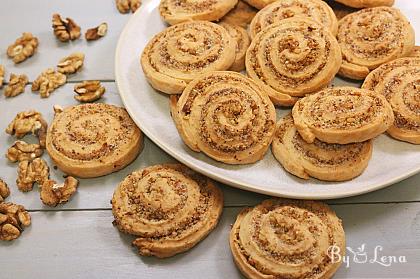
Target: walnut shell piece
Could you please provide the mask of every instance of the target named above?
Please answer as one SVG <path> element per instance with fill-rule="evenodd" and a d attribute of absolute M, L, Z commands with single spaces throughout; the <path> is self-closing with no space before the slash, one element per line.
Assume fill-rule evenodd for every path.
<path fill-rule="evenodd" d="M 105 36 L 107 32 L 108 28 L 108 27 L 107 23 L 103 22 L 98 26 L 94 28 L 88 29 L 85 34 L 85 36 L 86 40 L 90 41 L 92 40 L 96 40 L 100 38 Z"/>
<path fill-rule="evenodd" d="M 15 64 L 25 61 L 28 58 L 32 56 L 35 52 L 38 46 L 38 39 L 31 34 L 32 33 L 24 32 L 21 37 L 16 40 L 13 44 L 8 47 L 7 52 L 8 57 L 12 59 L 13 60 Z"/>
<path fill-rule="evenodd" d="M 40 197 L 43 203 L 46 205 L 55 207 L 59 204 L 67 202 L 77 190 L 79 182 L 77 179 L 69 175 L 62 184 L 58 184 L 53 180 L 49 180 L 45 181 L 41 188 Z"/>
<path fill-rule="evenodd" d="M 1 179 L 0 180 L 0 202 L 3 202 L 10 194 L 10 190 L 7 184 Z M 0 222 L 1 224 L 1 220 Z"/>
<path fill-rule="evenodd" d="M 31 224 L 31 219 L 30 215 L 23 206 L 11 203 L 0 202 L 0 240 L 6 241 L 10 241 L 16 239 L 20 236 L 22 231 Z"/>
<path fill-rule="evenodd" d="M 54 90 L 63 85 L 66 83 L 67 79 L 66 75 L 62 74 L 63 73 L 58 72 L 51 68 L 49 68 L 41 73 L 37 78 L 37 79 L 33 81 L 31 89 L 33 90 L 31 91 L 39 91 L 42 98 L 47 98 Z"/>
<path fill-rule="evenodd" d="M 10 160 L 8 161 L 12 162 L 31 161 L 43 155 L 43 150 L 39 144 L 30 144 L 20 140 L 17 140 L 7 151 L 6 157 Z"/>
<path fill-rule="evenodd" d="M 38 158 L 32 161 L 23 161 L 19 163 L 18 170 L 18 178 L 16 181 L 19 190 L 23 192 L 27 192 L 32 190 L 35 182 L 39 185 L 43 185 L 45 181 L 49 180 L 49 168 L 45 160 L 41 159 L 42 158 Z"/>
<path fill-rule="evenodd" d="M 4 87 L 3 86 L 4 79 L 5 75 L 5 69 L 3 65 L 0 65 L 0 88 Z"/>
<path fill-rule="evenodd" d="M 141 4 L 141 0 L 116 0 L 116 4 L 117 8 L 120 13 L 125 14 L 129 12 L 130 10 L 134 13 L 140 6 Z"/>
<path fill-rule="evenodd" d="M 57 71 L 66 75 L 75 73 L 83 66 L 84 60 L 85 57 L 83 53 L 77 52 L 61 59 L 57 65 Z"/>
<path fill-rule="evenodd" d="M 101 85 L 100 81 L 84 81 L 81 83 L 79 83 L 74 86 L 74 92 L 78 94 L 73 97 L 77 100 L 81 102 L 93 102 L 101 98 L 102 96 L 105 92 L 105 88 Z"/>
<path fill-rule="evenodd" d="M 25 87 L 28 82 L 28 78 L 25 74 L 20 75 L 16 75 L 12 73 L 10 76 L 9 85 L 5 88 L 4 93 L 5 97 L 14 97 L 18 95 L 19 95 L 25 91 Z"/>
<path fill-rule="evenodd" d="M 70 18 L 62 19 L 60 15 L 58 14 L 53 14 L 52 19 L 52 26 L 54 31 L 54 35 L 61 41 L 63 42 L 67 42 L 70 40 L 75 40 L 79 38 L 81 34 L 81 28 L 75 23 L 73 19 Z"/>
<path fill-rule="evenodd" d="M 39 140 L 39 143 L 42 148 L 45 148 L 46 135 L 48 127 L 47 123 L 39 112 L 32 110 L 29 111 L 21 112 L 17 114 L 13 121 L 10 123 L 6 129 L 6 133 L 11 134 L 9 135 L 14 135 L 18 138 L 23 138 L 26 134 L 31 133 L 37 136 Z"/>

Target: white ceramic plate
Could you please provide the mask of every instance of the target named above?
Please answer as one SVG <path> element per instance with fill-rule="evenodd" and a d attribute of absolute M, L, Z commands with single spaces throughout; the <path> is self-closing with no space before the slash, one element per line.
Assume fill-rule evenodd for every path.
<path fill-rule="evenodd" d="M 336 183 L 323 182 L 313 179 L 303 180 L 287 173 L 275 159 L 269 150 L 263 160 L 251 165 L 234 166 L 216 162 L 203 154 L 191 151 L 181 140 L 171 118 L 169 110 L 168 96 L 157 92 L 148 84 L 141 69 L 139 57 L 144 47 L 151 38 L 166 27 L 160 17 L 157 9 L 159 1 L 155 0 L 145 1 L 142 6 L 132 17 L 120 36 L 116 52 L 116 63 L 115 68 L 117 85 L 126 108 L 134 120 L 148 137 L 165 151 L 181 162 L 195 170 L 223 183 L 246 190 L 277 196 L 306 199 L 326 199 L 352 196 L 376 190 L 397 182 L 420 171 L 420 146 L 410 144 L 394 140 L 386 135 L 382 135 L 375 140 L 373 155 L 368 167 L 362 175 L 348 182 Z M 420 15 L 420 4 L 415 1 L 400 0 L 397 4 L 412 22 L 420 34 L 420 22 L 413 22 L 414 15 Z M 334 85 L 351 83 L 338 79 L 334 79 Z M 289 111 L 277 109 L 278 117 Z M 361 84 L 351 84 L 357 87 Z"/>

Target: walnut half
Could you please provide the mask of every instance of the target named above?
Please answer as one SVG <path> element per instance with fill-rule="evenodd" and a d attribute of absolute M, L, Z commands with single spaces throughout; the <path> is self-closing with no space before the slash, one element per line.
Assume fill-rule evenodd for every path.
<path fill-rule="evenodd" d="M 108 28 L 107 23 L 103 22 L 105 23 L 102 23 L 98 26 L 94 28 L 88 29 L 85 34 L 85 36 L 86 40 L 90 41 L 92 40 L 96 40 L 100 38 L 105 36 Z"/>
<path fill-rule="evenodd" d="M 119 12 L 124 14 L 129 12 L 130 10 L 134 13 L 140 6 L 141 4 L 141 0 L 116 0 L 116 5 Z"/>
<path fill-rule="evenodd" d="M 43 72 L 38 76 L 36 80 L 34 80 L 31 87 L 32 91 L 39 91 L 42 98 L 46 98 L 49 97 L 52 92 L 59 87 L 66 83 L 67 79 L 66 75 L 62 74 L 63 73 L 57 72 L 51 68 L 49 68 Z"/>
<path fill-rule="evenodd" d="M 10 45 L 7 50 L 7 54 L 16 64 L 24 61 L 28 58 L 32 56 L 35 52 L 38 46 L 38 39 L 35 37 L 30 33 L 24 32 L 22 36 L 15 41 L 14 44 Z"/>
<path fill-rule="evenodd" d="M 5 89 L 3 94 L 7 97 L 14 97 L 18 95 L 19 95 L 25 91 L 25 87 L 28 82 L 28 78 L 25 74 L 20 75 L 16 75 L 12 73 L 10 76 L 9 84 L 8 85 Z"/>
<path fill-rule="evenodd" d="M 100 83 L 100 81 L 84 81 L 81 83 L 79 83 L 74 86 L 74 92 L 78 94 L 73 97 L 77 100 L 81 102 L 93 102 L 101 98 L 104 93 L 105 93 L 105 89 Z"/>
<path fill-rule="evenodd" d="M 42 158 L 38 158 L 32 161 L 20 161 L 18 168 L 18 177 L 16 181 L 19 190 L 23 192 L 27 192 L 32 190 L 35 182 L 39 185 L 41 185 L 49 179 L 49 168 L 45 160 L 41 159 Z"/>
<path fill-rule="evenodd" d="M 43 150 L 39 144 L 29 144 L 23 141 L 18 140 L 8 149 L 6 156 L 11 162 L 24 161 L 31 161 L 43 155 Z"/>
<path fill-rule="evenodd" d="M 10 190 L 7 184 L 1 179 L 0 180 L 0 202 L 3 202 L 10 194 Z"/>
<path fill-rule="evenodd" d="M 45 205 L 52 206 L 57 206 L 58 204 L 65 203 L 69 200 L 76 191 L 79 183 L 79 181 L 73 177 L 69 176 L 65 180 L 63 184 L 58 184 L 53 180 L 49 180 L 45 181 L 41 188 L 40 197 L 42 201 Z"/>
<path fill-rule="evenodd" d="M 10 241 L 16 239 L 20 236 L 22 231 L 31 224 L 31 218 L 29 214 L 23 206 L 11 203 L 0 202 L 0 240 L 6 241 Z"/>
<path fill-rule="evenodd" d="M 77 52 L 76 52 L 60 60 L 57 66 L 58 73 L 59 72 L 67 75 L 75 73 L 83 66 L 84 60 L 85 57 L 83 53 Z"/>
<path fill-rule="evenodd" d="M 0 88 L 4 87 L 3 86 L 5 74 L 5 69 L 3 65 L 0 65 Z"/>
<path fill-rule="evenodd" d="M 70 18 L 62 19 L 60 15 L 58 14 L 53 14 L 52 19 L 52 28 L 53 26 L 55 36 L 61 41 L 63 42 L 67 42 L 70 40 L 75 40 L 79 38 L 81 34 L 81 28 Z"/>
<path fill-rule="evenodd" d="M 5 132 L 11 135 L 16 135 L 17 138 L 23 138 L 26 134 L 31 133 L 38 136 L 40 146 L 45 149 L 46 140 L 46 136 L 48 125 L 39 112 L 33 110 L 29 111 L 23 112 L 18 113 L 12 122 L 8 126 Z"/>

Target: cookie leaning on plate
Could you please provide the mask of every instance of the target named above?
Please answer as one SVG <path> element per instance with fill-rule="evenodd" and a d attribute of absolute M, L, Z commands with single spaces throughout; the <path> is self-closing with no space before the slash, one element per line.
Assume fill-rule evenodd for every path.
<path fill-rule="evenodd" d="M 292 116 L 289 114 L 278 121 L 276 133 L 272 145 L 272 152 L 275 157 L 287 171 L 303 179 L 309 179 L 310 176 L 327 181 L 342 181 L 349 180 L 361 174 L 367 166 L 372 154 L 373 145 L 371 140 L 359 143 L 354 143 L 343 145 L 326 143 L 316 140 L 312 143 L 308 143 L 304 141 L 295 128 Z"/>
<path fill-rule="evenodd" d="M 167 22 L 172 25 L 183 22 L 196 20 L 215 21 L 220 19 L 226 14 L 237 4 L 238 0 L 200 0 L 190 1 L 168 0 L 160 0 L 159 11 L 162 18 Z"/>
<path fill-rule="evenodd" d="M 112 201 L 112 209 L 115 219 L 114 223 L 120 231 L 139 236 L 132 244 L 137 247 L 141 255 L 148 256 L 155 256 L 161 258 L 169 257 L 188 250 L 208 235 L 216 226 L 221 215 L 223 207 L 223 196 L 221 190 L 213 184 L 211 180 L 199 174 L 180 164 L 155 165 L 133 172 L 124 179 L 115 190 Z"/>
<path fill-rule="evenodd" d="M 321 202 L 283 199 L 268 199 L 255 207 L 243 210 L 238 216 L 236 221 L 232 228 L 229 239 L 234 261 L 239 269 L 249 279 L 299 278 L 324 279 L 331 278 L 343 262 L 337 259 L 338 255 L 343 256 L 345 251 L 345 235 L 341 221 L 327 205 Z"/>
<path fill-rule="evenodd" d="M 257 10 L 242 0 L 239 0 L 236 6 L 220 20 L 222 22 L 235 25 L 240 26 L 244 28 L 247 28 L 247 26 L 252 20 L 255 16 L 257 12 Z"/>
<path fill-rule="evenodd" d="M 355 8 L 367 8 L 372 7 L 387 6 L 391 6 L 394 4 L 394 0 L 336 0 L 334 1 L 339 2 L 348 6 Z"/>
<path fill-rule="evenodd" d="M 138 155 L 143 147 L 143 136 L 140 130 L 135 124 L 124 108 L 118 107 L 112 105 L 99 103 L 93 103 L 74 106 L 66 108 L 63 112 L 56 114 L 53 121 L 48 130 L 46 142 L 46 149 L 51 158 L 58 167 L 65 173 L 73 176 L 85 178 L 102 176 L 119 170 L 131 163 Z"/>
<path fill-rule="evenodd" d="M 157 34 L 145 47 L 141 56 L 141 63 L 145 76 L 153 88 L 168 94 L 180 94 L 191 80 L 206 72 L 229 69 L 235 60 L 236 43 L 225 28 L 214 23 L 203 21 L 192 21 L 178 24 L 170 27 Z"/>
<path fill-rule="evenodd" d="M 249 46 L 251 41 L 247 32 L 245 29 L 239 26 L 230 24 L 223 22 L 219 24 L 224 27 L 228 32 L 231 37 L 236 41 L 237 45 L 235 56 L 235 60 L 234 62 L 229 69 L 230 70 L 239 72 L 245 69 L 245 58 L 246 52 Z"/>
<path fill-rule="evenodd" d="M 383 133 L 391 126 L 394 121 L 394 116 L 390 104 L 386 101 L 385 97 L 372 91 L 353 87 L 337 87 L 325 89 L 315 94 L 303 98 L 296 103 L 292 110 L 293 119 L 297 130 L 304 140 L 309 143 L 313 143 L 316 138 L 324 142 L 328 143 L 349 144 L 347 143 L 362 142 L 371 139 Z"/>
<path fill-rule="evenodd" d="M 413 28 L 403 14 L 397 9 L 389 7 L 377 7 L 364 9 L 346 16 L 339 21 L 339 26 L 337 35 L 337 39 L 342 51 L 343 63 L 338 74 L 342 76 L 359 80 L 363 79 L 373 70 L 382 64 L 397 58 L 409 55 L 413 50 L 415 41 Z"/>

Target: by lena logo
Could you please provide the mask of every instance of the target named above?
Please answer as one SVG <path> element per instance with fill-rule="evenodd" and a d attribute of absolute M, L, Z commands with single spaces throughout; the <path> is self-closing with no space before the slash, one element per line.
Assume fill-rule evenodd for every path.
<path fill-rule="evenodd" d="M 349 268 L 352 263 L 359 264 L 376 264 L 380 265 L 384 267 L 389 267 L 394 264 L 402 264 L 407 263 L 407 258 L 403 255 L 385 255 L 383 251 L 384 250 L 383 246 L 379 245 L 375 246 L 369 253 L 368 251 L 365 242 L 359 247 L 355 249 L 350 247 L 346 247 L 347 252 L 346 255 L 342 256 L 340 247 L 336 246 L 330 246 L 327 253 L 333 263 L 343 262 L 346 268 Z"/>

